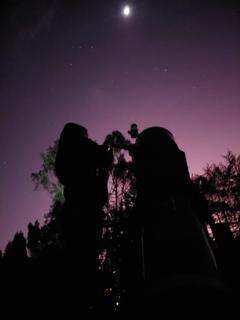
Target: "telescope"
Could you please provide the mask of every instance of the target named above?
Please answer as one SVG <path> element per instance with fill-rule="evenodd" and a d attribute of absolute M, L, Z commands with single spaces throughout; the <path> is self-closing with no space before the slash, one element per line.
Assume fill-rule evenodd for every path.
<path fill-rule="evenodd" d="M 134 124 L 131 124 L 130 130 L 127 132 L 130 134 L 131 138 L 135 138 L 136 139 L 138 137 L 139 133 L 137 124 L 133 123 Z"/>
<path fill-rule="evenodd" d="M 117 149 L 121 149 L 126 150 L 130 152 L 132 152 L 134 148 L 134 144 L 130 143 L 114 143 L 113 141 L 112 146 L 113 147 Z M 128 130 L 128 134 L 132 137 L 130 138 L 136 139 L 138 137 L 139 133 L 138 129 L 137 124 L 133 123 L 130 127 L 130 130 Z"/>
<path fill-rule="evenodd" d="M 128 142 L 122 143 L 117 142 L 119 137 L 113 136 L 110 134 L 109 134 L 102 145 L 104 147 L 108 150 L 112 149 L 110 148 L 121 149 L 126 150 L 131 153 L 133 151 L 135 144 L 133 143 Z M 128 133 L 131 137 L 131 138 L 135 139 L 137 138 L 139 134 L 137 124 L 133 123 L 135 124 L 131 124 L 130 129 L 129 131 L 128 129 Z"/>
<path fill-rule="evenodd" d="M 113 143 L 112 146 L 113 147 L 117 149 L 121 149 L 129 151 L 132 151 L 134 147 L 134 144 L 129 143 L 129 144 Z"/>

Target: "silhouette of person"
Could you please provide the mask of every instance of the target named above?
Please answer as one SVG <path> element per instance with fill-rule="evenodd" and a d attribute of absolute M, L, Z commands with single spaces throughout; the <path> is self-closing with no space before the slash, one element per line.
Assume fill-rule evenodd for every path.
<path fill-rule="evenodd" d="M 175 303 L 180 299 L 186 298 L 185 303 L 191 299 L 200 304 L 197 296 L 202 294 L 202 301 L 207 301 L 206 297 L 217 291 L 220 285 L 218 279 L 216 262 L 203 227 L 199 220 L 201 208 L 205 208 L 201 203 L 201 198 L 197 195 L 190 178 L 186 160 L 185 153 L 179 149 L 171 132 L 164 128 L 158 127 L 152 127 L 144 130 L 137 136 L 136 143 L 131 148 L 136 176 L 137 194 L 134 210 L 133 218 L 135 222 L 140 250 L 141 277 L 143 282 L 145 297 L 149 304 L 149 309 L 157 309 L 161 300 L 167 302 Z M 135 291 L 135 300 L 140 297 Z"/>
<path fill-rule="evenodd" d="M 108 198 L 107 179 L 108 181 L 108 167 L 112 160 L 112 155 L 105 145 L 100 145 L 88 138 L 88 133 L 86 128 L 74 123 L 67 123 L 61 132 L 55 164 L 55 172 L 57 177 L 64 187 L 64 192 L 65 200 L 62 218 L 63 233 L 66 249 L 66 256 L 67 262 L 71 270 L 68 270 L 71 275 L 71 281 L 78 284 L 78 289 L 82 292 L 85 305 L 89 304 L 89 300 L 96 288 L 98 264 L 98 256 L 99 242 L 101 238 L 101 211 Z"/>

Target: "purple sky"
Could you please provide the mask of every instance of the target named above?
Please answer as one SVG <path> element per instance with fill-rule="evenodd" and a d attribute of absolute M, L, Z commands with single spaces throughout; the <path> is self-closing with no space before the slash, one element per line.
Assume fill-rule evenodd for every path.
<path fill-rule="evenodd" d="M 166 127 L 172 131 L 180 147 L 186 152 L 190 173 L 201 173 L 207 163 L 219 162 L 228 149 L 239 154 L 240 123 L 240 5 L 238 1 L 191 1 L 187 0 L 151 1 L 132 1 L 132 16 L 125 19 L 120 12 L 125 1 L 23 1 L 6 1 L 1 6 L 1 29 L 2 49 L 0 53 L 0 95 L 1 99 L 0 122 L 0 245 L 2 249 L 18 230 L 26 231 L 27 224 L 38 219 L 42 222 L 44 213 L 48 212 L 50 201 L 48 194 L 43 191 L 34 192 L 30 174 L 40 168 L 40 152 L 45 150 L 59 135 L 64 124 L 69 121 L 80 123 L 88 128 L 90 136 L 100 144 L 106 135 L 116 129 L 126 133 L 131 123 L 136 122 L 141 130 L 148 126 L 157 125 Z"/>

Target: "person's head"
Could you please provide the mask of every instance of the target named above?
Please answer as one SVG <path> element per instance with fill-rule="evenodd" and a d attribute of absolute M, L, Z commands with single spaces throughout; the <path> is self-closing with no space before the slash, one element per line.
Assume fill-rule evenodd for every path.
<path fill-rule="evenodd" d="M 136 171 L 136 177 L 138 182 L 143 186 L 154 185 L 163 183 L 165 185 L 168 183 L 173 185 L 177 185 L 183 180 L 187 181 L 188 177 L 188 170 L 184 152 L 181 151 L 175 141 L 173 134 L 165 128 L 159 127 L 151 127 L 142 131 L 138 136 L 133 151 L 133 155 Z"/>
<path fill-rule="evenodd" d="M 171 153 L 179 151 L 178 147 L 176 143 L 173 135 L 168 129 L 161 127 L 149 127 L 141 132 L 138 136 L 134 148 L 135 157 L 137 161 L 141 161 L 145 157 L 150 158 L 154 158 L 161 153 L 161 157 L 169 155 Z"/>
<path fill-rule="evenodd" d="M 61 134 L 62 137 L 69 136 L 75 136 L 88 138 L 88 132 L 86 128 L 78 124 L 69 122 L 64 127 Z"/>
<path fill-rule="evenodd" d="M 72 147 L 77 145 L 81 139 L 87 139 L 88 137 L 88 133 L 86 128 L 78 124 L 69 122 L 70 123 L 65 124 L 65 125 L 60 135 L 59 146 L 59 150 L 67 150 Z"/>

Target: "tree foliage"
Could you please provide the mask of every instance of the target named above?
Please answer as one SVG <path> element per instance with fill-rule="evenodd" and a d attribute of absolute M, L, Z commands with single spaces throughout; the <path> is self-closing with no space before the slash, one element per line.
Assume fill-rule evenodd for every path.
<path fill-rule="evenodd" d="M 5 262 L 13 265 L 15 264 L 16 265 L 25 263 L 27 261 L 27 257 L 26 240 L 22 232 L 17 232 L 14 237 L 12 241 L 8 242 L 8 243 L 5 249 L 4 256 L 4 260 Z"/>
<path fill-rule="evenodd" d="M 114 147 L 114 144 L 124 145 L 130 142 L 118 131 L 114 131 L 106 137 L 104 144 L 112 147 L 114 160 L 109 169 L 109 200 L 107 205 L 104 209 L 103 224 L 103 236 L 100 251 L 99 265 L 103 275 L 105 288 L 104 293 L 111 301 L 114 306 L 125 290 L 124 285 L 126 279 L 121 279 L 121 269 L 124 265 L 123 258 L 129 246 L 128 235 L 129 219 L 136 195 L 135 178 L 132 168 L 132 164 L 126 151 L 120 148 Z M 49 192 L 52 198 L 52 204 L 42 226 L 37 222 L 28 224 L 28 232 L 26 240 L 22 232 L 17 233 L 12 241 L 8 243 L 2 258 L 0 253 L 0 262 L 10 264 L 25 264 L 29 262 L 38 262 L 32 265 L 41 265 L 42 260 L 48 267 L 54 259 L 54 273 L 57 267 L 63 244 L 61 236 L 61 216 L 64 202 L 63 187 L 58 181 L 54 172 L 54 165 L 58 144 L 58 140 L 44 152 L 41 155 L 42 164 L 40 170 L 31 175 L 36 190 L 41 188 Z M 214 223 L 228 223 L 235 237 L 239 236 L 240 228 L 240 157 L 229 151 L 224 157 L 224 163 L 208 165 L 203 174 L 194 177 L 195 184 L 208 201 L 210 217 Z M 129 257 L 130 260 L 135 258 Z"/>
<path fill-rule="evenodd" d="M 42 163 L 40 170 L 30 175 L 35 186 L 34 190 L 39 190 L 37 189 L 42 188 L 50 193 L 54 202 L 58 201 L 63 202 L 64 200 L 63 191 L 63 187 L 59 181 L 57 179 L 54 172 L 54 164 L 55 162 L 58 145 L 58 141 L 57 139 L 51 147 L 50 145 L 46 151 L 47 152 L 42 152 L 40 155 Z"/>
<path fill-rule="evenodd" d="M 235 237 L 240 236 L 240 155 L 236 155 L 229 150 L 224 157 L 224 161 L 223 163 L 207 165 L 203 175 L 199 175 L 194 178 L 194 181 L 205 196 L 209 205 L 209 211 L 214 220 L 215 223 L 227 223 Z"/>

